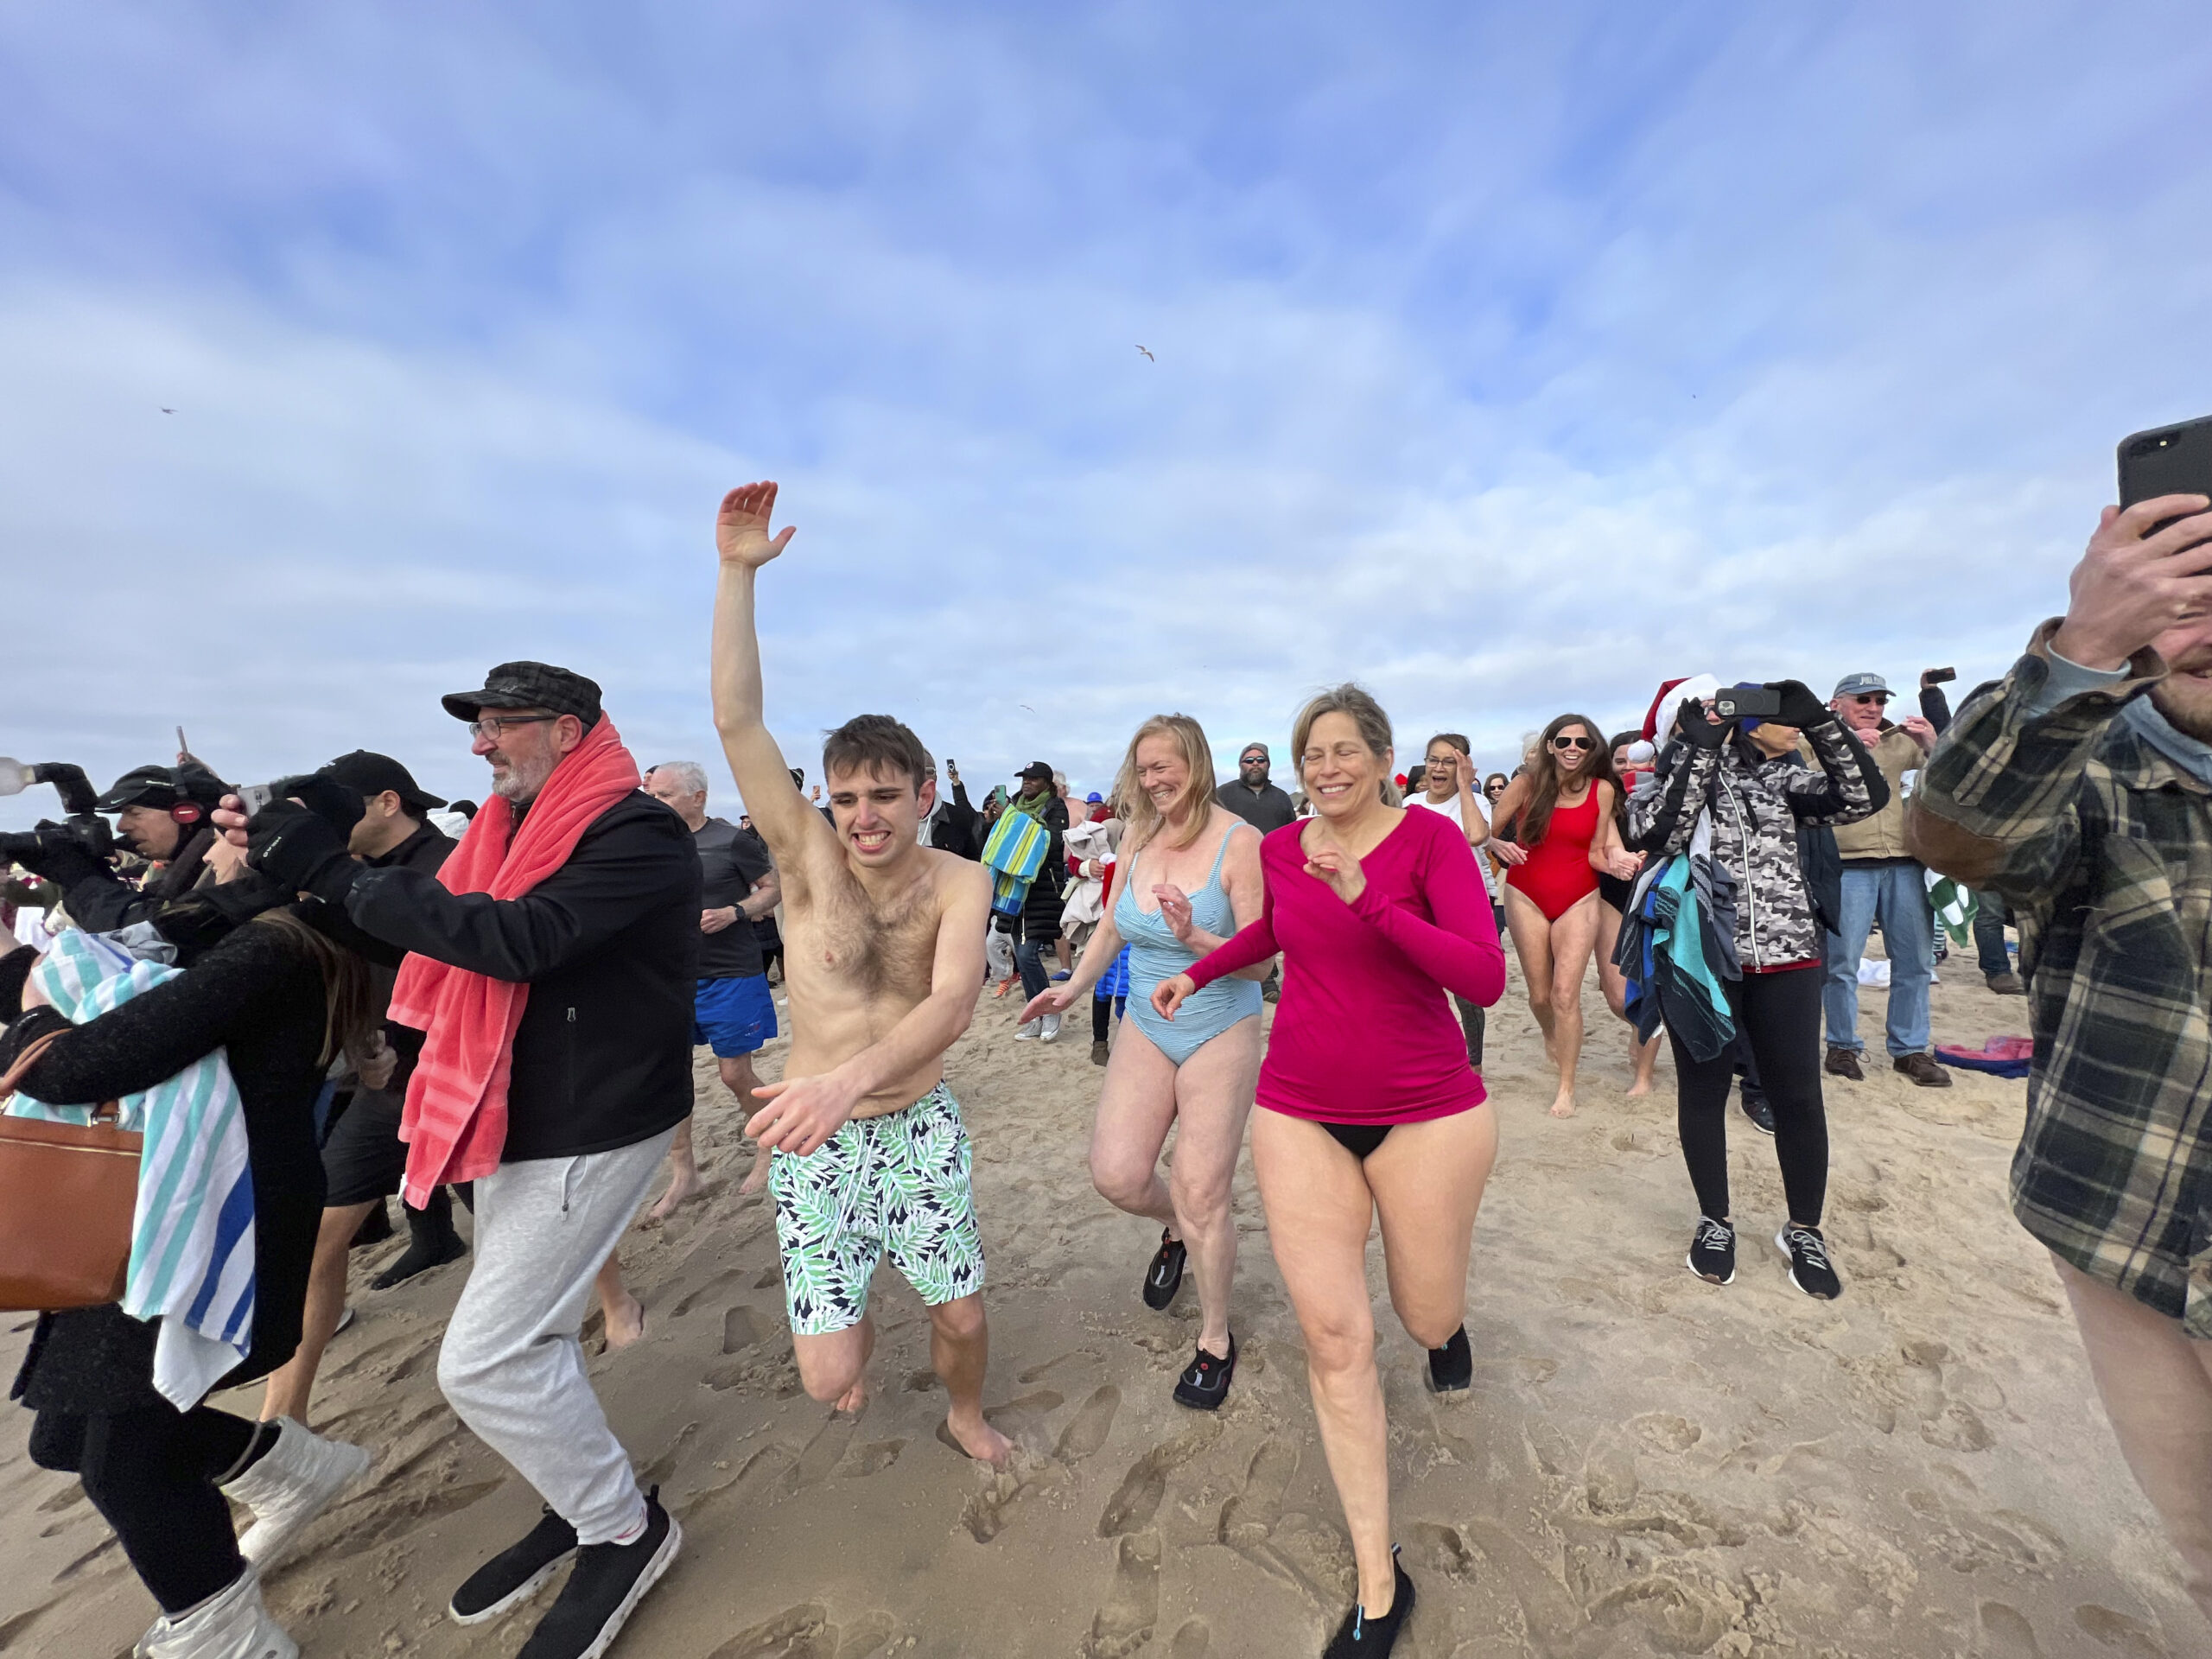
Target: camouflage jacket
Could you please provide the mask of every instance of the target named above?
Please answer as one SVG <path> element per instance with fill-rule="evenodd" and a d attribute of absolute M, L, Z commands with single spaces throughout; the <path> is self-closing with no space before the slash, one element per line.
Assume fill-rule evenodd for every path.
<path fill-rule="evenodd" d="M 1713 855 L 1738 880 L 1736 943 L 1739 961 L 1747 973 L 1822 962 L 1826 947 L 1800 864 L 1797 830 L 1801 823 L 1849 824 L 1872 816 L 1887 804 L 1889 787 L 1866 749 L 1831 721 L 1806 731 L 1819 769 L 1803 767 L 1789 757 L 1768 758 L 1743 739 L 1732 736 L 1717 749 L 1701 748 L 1676 735 L 1659 755 L 1654 772 L 1639 785 L 1630 805 L 1628 845 L 1655 855 L 1676 855 L 1688 847 L 1702 809 L 1711 811 Z"/>
<path fill-rule="evenodd" d="M 2024 1131 L 2012 1168 L 2012 1204 L 2023 1225 L 2062 1259 L 2212 1340 L 2212 787 L 2150 742 L 2128 706 L 2164 677 L 2165 664 L 2149 649 L 2092 689 L 2057 696 L 2049 644 L 2059 624 L 2044 623 L 2002 683 L 1963 708 L 1930 756 L 1905 822 L 1911 855 L 1967 885 L 2003 893 L 2018 919 L 2034 1046 Z"/>

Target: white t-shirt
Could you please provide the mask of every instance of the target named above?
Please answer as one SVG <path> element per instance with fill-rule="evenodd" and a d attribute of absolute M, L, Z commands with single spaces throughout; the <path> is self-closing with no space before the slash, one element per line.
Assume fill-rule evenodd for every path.
<path fill-rule="evenodd" d="M 1461 797 L 1456 792 L 1440 803 L 1430 800 L 1424 792 L 1417 792 L 1406 798 L 1403 804 L 1407 808 L 1421 808 L 1447 817 L 1464 832 L 1465 828 L 1461 810 Z M 1497 896 L 1494 874 L 1489 859 L 1478 851 L 1475 858 L 1487 889 L 1494 903 Z M 1474 804 L 1486 828 L 1489 821 L 1478 798 Z"/>

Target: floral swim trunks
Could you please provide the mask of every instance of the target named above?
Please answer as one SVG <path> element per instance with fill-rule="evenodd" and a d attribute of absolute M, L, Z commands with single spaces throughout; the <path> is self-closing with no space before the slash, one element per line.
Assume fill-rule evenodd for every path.
<path fill-rule="evenodd" d="M 970 1185 L 971 1147 L 956 1099 L 944 1083 L 899 1112 L 849 1122 L 807 1157 L 776 1154 L 770 1174 L 791 1327 L 795 1334 L 822 1335 L 849 1328 L 863 1319 L 874 1271 L 886 1253 L 927 1305 L 937 1306 L 981 1290 L 985 1268 Z"/>

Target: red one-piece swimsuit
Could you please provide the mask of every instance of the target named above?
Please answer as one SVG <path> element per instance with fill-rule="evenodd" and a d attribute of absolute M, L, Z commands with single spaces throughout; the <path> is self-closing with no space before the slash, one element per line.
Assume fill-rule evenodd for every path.
<path fill-rule="evenodd" d="M 1593 781 L 1580 806 L 1554 808 L 1541 841 L 1528 849 L 1525 862 L 1510 868 L 1506 881 L 1535 904 L 1548 920 L 1555 920 L 1582 899 L 1598 890 L 1599 876 L 1588 860 L 1591 846 L 1599 830 L 1599 791 Z"/>

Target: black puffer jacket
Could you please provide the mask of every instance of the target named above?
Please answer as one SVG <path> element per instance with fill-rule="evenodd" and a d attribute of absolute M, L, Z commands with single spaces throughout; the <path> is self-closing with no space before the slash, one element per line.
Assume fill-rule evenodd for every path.
<path fill-rule="evenodd" d="M 1831 720 L 1805 731 L 1821 769 L 1806 768 L 1789 756 L 1768 757 L 1743 737 L 1732 734 L 1717 748 L 1703 748 L 1675 735 L 1659 754 L 1654 773 L 1641 783 L 1630 804 L 1627 845 L 1656 855 L 1678 855 L 1689 846 L 1701 814 L 1711 813 L 1713 856 L 1738 882 L 1736 950 L 1745 971 L 1808 964 L 1825 959 L 1823 929 L 1801 859 L 1800 826 L 1850 823 L 1870 817 L 1888 803 L 1889 786 L 1866 751 Z"/>
<path fill-rule="evenodd" d="M 314 1124 L 314 1104 L 325 1076 L 326 983 L 315 961 L 279 927 L 257 921 L 240 925 L 184 973 L 79 1027 L 43 1005 L 21 1015 L 0 1039 L 0 1069 L 10 1065 L 22 1044 L 49 1029 L 63 1033 L 21 1082 L 23 1092 L 51 1104 L 86 1104 L 148 1089 L 218 1048 L 224 1049 L 243 1107 L 256 1209 L 256 1288 L 252 1351 L 224 1387 L 264 1376 L 289 1359 L 299 1342 L 304 1296 L 326 1187 Z M 162 1403 L 151 1383 L 156 1327 L 108 1306 L 42 1316 L 14 1390 L 33 1408 L 76 1414 L 124 1411 Z M 287 909 L 313 926 L 315 906 Z"/>

